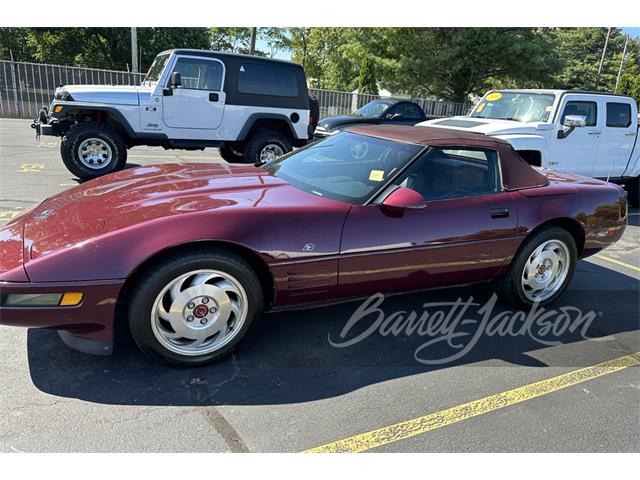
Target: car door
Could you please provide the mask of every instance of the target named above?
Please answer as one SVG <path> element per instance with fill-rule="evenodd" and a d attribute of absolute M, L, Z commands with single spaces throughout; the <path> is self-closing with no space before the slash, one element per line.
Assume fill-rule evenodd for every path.
<path fill-rule="evenodd" d="M 424 208 L 399 210 L 381 205 L 382 198 L 370 205 L 354 206 L 346 218 L 342 237 L 339 274 L 339 291 L 341 296 L 367 295 L 376 292 L 410 291 L 445 285 L 465 283 L 494 277 L 506 264 L 508 258 L 514 254 L 518 243 L 515 237 L 517 215 L 513 193 L 502 191 L 496 151 L 470 148 L 450 149 L 435 148 L 418 160 L 394 184 L 418 191 L 426 200 Z"/>
<path fill-rule="evenodd" d="M 592 174 L 600 143 L 604 120 L 603 110 L 600 99 L 591 97 L 586 100 L 584 95 L 568 95 L 563 97 L 559 112 L 555 119 L 556 128 L 558 132 L 566 129 L 563 125 L 565 117 L 569 115 L 586 116 L 586 127 L 575 127 L 569 135 L 563 138 L 553 137 L 549 143 L 548 158 L 548 166 L 553 169 L 589 176 Z"/>
<path fill-rule="evenodd" d="M 223 90 L 225 70 L 224 64 L 218 59 L 193 56 L 178 56 L 171 72 L 180 72 L 182 84 L 177 88 L 166 88 L 163 97 L 163 121 L 168 127 L 181 129 L 214 130 L 220 127 L 223 118 L 225 102 L 225 94 Z"/>
<path fill-rule="evenodd" d="M 620 99 L 613 99 L 610 97 L 606 99 L 605 112 L 605 122 L 598 157 L 592 175 L 599 178 L 616 177 L 622 176 L 630 158 L 636 140 L 637 128 L 633 121 L 633 111 L 631 102 Z"/>
<path fill-rule="evenodd" d="M 410 102 L 400 102 L 389 108 L 382 117 L 382 124 L 407 125 L 413 125 L 425 119 L 424 115 L 419 106 Z"/>

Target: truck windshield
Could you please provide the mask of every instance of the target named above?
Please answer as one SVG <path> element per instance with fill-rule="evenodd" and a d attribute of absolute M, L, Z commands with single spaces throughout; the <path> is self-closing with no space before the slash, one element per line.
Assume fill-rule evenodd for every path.
<path fill-rule="evenodd" d="M 551 113 L 555 99 L 555 94 L 547 94 L 527 92 L 499 91 L 495 91 L 485 95 L 472 112 L 470 117 L 480 118 L 503 119 L 524 122 L 547 122 Z"/>
<path fill-rule="evenodd" d="M 161 74 L 170 55 L 171 54 L 165 53 L 167 54 L 161 54 L 156 57 L 150 67 L 144 80 L 144 82 L 148 82 L 150 83 L 158 81 Z"/>

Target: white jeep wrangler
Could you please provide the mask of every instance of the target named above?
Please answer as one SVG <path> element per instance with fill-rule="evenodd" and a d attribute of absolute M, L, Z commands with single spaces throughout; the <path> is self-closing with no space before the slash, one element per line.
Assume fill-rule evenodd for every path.
<path fill-rule="evenodd" d="M 191 150 L 218 147 L 223 158 L 230 162 L 262 163 L 270 161 L 311 139 L 318 119 L 318 102 L 309 96 L 303 67 L 295 63 L 259 57 L 198 50 L 176 49 L 163 52 L 157 56 L 140 86 L 69 85 L 59 87 L 49 108 L 44 107 L 32 125 L 38 135 L 62 136 L 61 153 L 65 166 L 80 179 L 93 178 L 122 169 L 126 164 L 128 148 L 138 145 L 162 146 L 167 149 L 184 149 Z"/>

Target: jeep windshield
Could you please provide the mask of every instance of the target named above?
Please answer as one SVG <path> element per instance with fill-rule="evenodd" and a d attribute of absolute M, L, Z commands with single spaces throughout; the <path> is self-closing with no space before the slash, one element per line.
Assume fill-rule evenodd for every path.
<path fill-rule="evenodd" d="M 416 156 L 424 147 L 419 145 L 402 143 L 347 132 L 343 132 L 300 149 L 264 166 L 265 170 L 286 181 L 296 188 L 315 195 L 353 204 L 362 204 L 383 187 L 394 174 Z"/>
<path fill-rule="evenodd" d="M 389 107 L 395 103 L 395 102 L 387 100 L 375 100 L 368 103 L 353 113 L 354 116 L 365 117 L 380 117 Z"/>
<path fill-rule="evenodd" d="M 551 113 L 555 99 L 555 94 L 524 92 L 502 91 L 496 91 L 487 93 L 474 109 L 470 116 L 476 118 L 482 118 L 512 120 L 522 122 L 547 122 Z"/>
<path fill-rule="evenodd" d="M 158 81 L 170 55 L 169 53 L 165 53 L 157 56 L 154 60 L 147 73 L 143 82 L 146 83 L 153 83 Z"/>

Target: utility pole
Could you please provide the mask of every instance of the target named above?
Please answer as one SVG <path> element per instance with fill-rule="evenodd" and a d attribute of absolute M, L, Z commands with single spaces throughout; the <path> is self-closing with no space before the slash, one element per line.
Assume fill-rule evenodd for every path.
<path fill-rule="evenodd" d="M 250 55 L 254 55 L 255 54 L 255 50 L 257 31 L 257 27 L 251 27 L 250 44 L 250 49 L 249 53 Z"/>
<path fill-rule="evenodd" d="M 132 65 L 132 73 L 139 73 L 138 57 L 137 34 L 137 27 L 131 27 L 131 43 Z"/>
<path fill-rule="evenodd" d="M 623 65 L 625 60 L 627 48 L 629 38 L 630 37 L 626 36 L 622 56 L 620 63 L 615 86 L 614 91 L 614 93 L 616 93 L 618 88 L 619 83 L 623 69 Z"/>
<path fill-rule="evenodd" d="M 609 27 L 607 33 L 603 50 L 598 69 L 597 76 L 596 85 L 596 89 L 597 91 L 600 81 L 600 79 L 604 61 L 612 29 L 612 27 Z"/>

